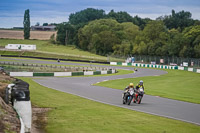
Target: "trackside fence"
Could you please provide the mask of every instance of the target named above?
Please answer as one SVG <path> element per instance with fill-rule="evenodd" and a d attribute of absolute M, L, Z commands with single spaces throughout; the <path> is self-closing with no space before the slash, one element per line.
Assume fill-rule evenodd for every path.
<path fill-rule="evenodd" d="M 127 66 L 143 67 L 150 68 L 154 68 L 167 69 L 182 70 L 189 71 L 193 72 L 200 73 L 200 69 L 189 67 L 176 66 L 164 65 L 157 65 L 159 64 L 154 65 L 150 64 L 136 63 L 130 63 L 116 62 L 110 62 L 110 65 L 114 65 Z"/>

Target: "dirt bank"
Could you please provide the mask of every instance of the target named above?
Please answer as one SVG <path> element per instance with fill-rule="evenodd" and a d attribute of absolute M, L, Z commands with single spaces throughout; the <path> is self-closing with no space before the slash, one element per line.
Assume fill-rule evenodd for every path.
<path fill-rule="evenodd" d="M 17 114 L 14 110 L 11 104 L 6 104 L 3 99 L 5 94 L 5 89 L 8 84 L 13 82 L 15 79 L 9 76 L 5 73 L 1 71 L 0 72 L 0 133 L 10 132 L 15 133 L 19 133 L 21 125 L 20 126 L 20 121 Z M 34 106 L 32 106 L 32 129 L 31 133 L 45 133 L 45 127 L 47 123 L 47 115 L 46 115 L 49 110 L 49 108 L 41 108 Z"/>
<path fill-rule="evenodd" d="M 11 105 L 7 105 L 4 101 L 3 99 L 4 95 L 5 87 L 15 79 L 13 78 L 12 78 L 4 73 L 5 72 L 0 71 L 0 133 L 3 133 L 7 131 L 8 132 L 18 132 L 16 133 L 20 132 L 20 122 L 16 113 L 12 107 Z"/>

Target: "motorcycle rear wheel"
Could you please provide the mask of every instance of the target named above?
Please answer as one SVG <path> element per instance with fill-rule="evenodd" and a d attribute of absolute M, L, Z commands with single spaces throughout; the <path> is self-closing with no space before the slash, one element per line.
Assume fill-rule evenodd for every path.
<path fill-rule="evenodd" d="M 138 98 L 137 103 L 140 104 L 142 99 L 142 96 L 138 96 Z"/>

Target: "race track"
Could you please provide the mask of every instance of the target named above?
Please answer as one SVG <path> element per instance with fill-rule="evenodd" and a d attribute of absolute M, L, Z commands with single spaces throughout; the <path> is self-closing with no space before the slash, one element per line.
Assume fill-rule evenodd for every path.
<path fill-rule="evenodd" d="M 92 100 L 107 104 L 138 111 L 156 115 L 170 118 L 200 125 L 200 114 L 199 116 L 200 108 L 200 104 L 196 104 L 185 102 L 158 97 L 155 96 L 145 95 L 140 105 L 132 103 L 130 106 L 122 104 L 122 95 L 123 91 L 104 87 L 94 86 L 92 84 L 103 81 L 124 78 L 133 78 L 134 83 L 134 77 L 155 76 L 166 74 L 166 72 L 161 70 L 149 69 L 139 68 L 137 72 L 132 74 L 122 75 L 111 76 L 89 77 L 62 77 L 64 78 L 56 77 L 47 77 L 38 79 L 34 79 L 35 81 L 44 86 L 64 92 L 72 94 Z M 42 61 L 32 60 L 31 63 L 57 64 L 56 62 L 48 61 Z M 60 64 L 73 65 L 83 65 L 85 66 L 89 64 L 66 63 L 62 63 Z M 134 69 L 129 67 L 123 67 L 111 66 L 119 69 Z M 31 60 L 20 60 L 23 62 L 28 62 Z M 94 66 L 99 66 L 97 65 L 91 65 Z M 107 67 L 109 66 L 104 66 Z"/>

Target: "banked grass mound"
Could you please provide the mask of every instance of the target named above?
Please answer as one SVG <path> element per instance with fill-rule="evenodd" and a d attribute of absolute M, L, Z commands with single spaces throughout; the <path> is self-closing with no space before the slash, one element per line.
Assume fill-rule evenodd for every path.
<path fill-rule="evenodd" d="M 126 85 L 127 85 L 131 82 L 132 82 L 136 85 L 141 80 L 145 81 L 144 82 L 145 90 L 146 94 L 164 97 L 188 102 L 196 103 L 200 104 L 200 74 L 186 71 L 176 70 L 164 70 L 168 72 L 169 73 L 164 75 L 158 76 L 152 76 L 136 78 L 122 79 L 115 80 L 103 82 L 95 85 L 102 86 L 117 89 L 124 89 Z"/>
<path fill-rule="evenodd" d="M 194 125 L 189 123 L 185 123 L 180 121 L 169 119 L 151 115 L 130 110 L 118 107 L 108 105 L 100 103 L 85 99 L 80 97 L 50 89 L 42 86 L 31 80 L 31 78 L 21 78 L 30 84 L 31 99 L 33 104 L 42 107 L 52 108 L 48 114 L 48 123 L 46 127 L 46 132 L 51 133 L 58 132 L 62 133 L 66 132 L 89 133 L 99 132 L 97 133 L 113 132 L 117 133 L 126 132 L 142 133 L 146 132 L 151 133 L 161 133 L 165 132 L 176 133 L 196 133 L 200 131 L 200 126 Z"/>
<path fill-rule="evenodd" d="M 37 50 L 35 51 L 9 51 L 1 50 L 0 53 L 2 55 L 6 55 L 25 56 L 42 57 L 53 58 L 67 59 L 82 60 L 88 60 L 103 61 L 107 61 L 107 57 L 101 56 L 75 48 L 74 46 L 67 46 L 52 44 L 48 41 L 36 40 L 29 40 L 11 39 L 0 39 L 0 46 L 5 49 L 5 45 L 10 44 L 36 44 Z"/>

